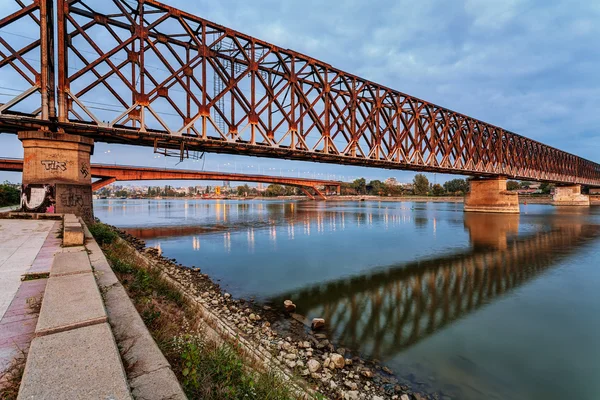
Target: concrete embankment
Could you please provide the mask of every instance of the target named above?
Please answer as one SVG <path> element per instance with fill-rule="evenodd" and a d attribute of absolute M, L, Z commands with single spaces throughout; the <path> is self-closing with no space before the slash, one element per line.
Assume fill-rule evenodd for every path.
<path fill-rule="evenodd" d="M 26 362 L 18 393 L 18 399 L 89 399 L 96 398 L 125 399 L 137 398 L 152 399 L 182 399 L 186 398 L 168 363 L 156 345 L 138 313 L 112 271 L 98 246 L 81 220 L 72 215 L 65 215 L 63 223 L 62 235 L 65 247 L 54 246 L 52 258 L 48 253 L 40 254 L 46 262 L 35 269 L 31 279 L 42 276 L 47 276 L 40 309 L 32 340 L 26 356 Z"/>

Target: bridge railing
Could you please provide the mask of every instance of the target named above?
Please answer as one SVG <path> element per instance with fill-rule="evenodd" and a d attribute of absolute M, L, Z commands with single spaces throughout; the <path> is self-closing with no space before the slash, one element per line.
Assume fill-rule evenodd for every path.
<path fill-rule="evenodd" d="M 0 106 L 0 116 L 15 115 L 40 119 L 40 123 L 57 116 L 58 125 L 71 132 L 91 135 L 103 141 L 135 140 L 139 144 L 151 145 L 160 139 L 173 148 L 182 141 L 190 148 L 220 152 L 402 169 L 408 169 L 485 176 L 504 176 L 520 179 L 600 185 L 600 165 L 478 120 L 361 78 L 294 51 L 279 47 L 152 0 L 134 1 L 57 0 L 56 42 L 57 112 L 53 111 L 53 51 L 42 50 L 52 42 L 51 19 L 51 0 L 39 0 L 20 13 L 33 18 L 34 11 L 49 17 L 39 19 L 42 63 L 25 69 L 29 77 L 23 90 L 42 92 L 41 109 L 18 112 L 10 102 Z M 31 51 L 25 46 L 22 50 L 3 52 L 0 66 L 21 71 L 14 59 Z M 24 17 L 18 12 L 2 20 L 0 27 L 19 24 Z"/>

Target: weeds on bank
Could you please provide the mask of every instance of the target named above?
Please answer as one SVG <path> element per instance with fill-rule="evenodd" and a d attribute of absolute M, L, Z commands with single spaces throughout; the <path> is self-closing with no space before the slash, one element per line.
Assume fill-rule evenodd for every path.
<path fill-rule="evenodd" d="M 246 368 L 243 360 L 235 348 L 227 344 L 219 345 L 205 339 L 201 331 L 190 327 L 189 321 L 195 321 L 195 312 L 180 291 L 160 276 L 160 269 L 138 267 L 131 249 L 116 240 L 118 236 L 109 226 L 99 223 L 90 226 L 90 230 L 102 248 L 114 271 L 134 302 L 138 311 L 162 352 L 169 361 L 183 388 L 190 399 L 227 400 L 239 399 L 282 400 L 295 399 L 287 384 L 273 373 L 255 373 Z"/>
<path fill-rule="evenodd" d="M 12 400 L 17 399 L 20 385 L 24 371 L 26 358 L 25 353 L 21 351 L 21 354 L 14 358 L 11 363 L 7 368 L 4 373 L 0 374 L 0 399 L 5 400 Z"/>

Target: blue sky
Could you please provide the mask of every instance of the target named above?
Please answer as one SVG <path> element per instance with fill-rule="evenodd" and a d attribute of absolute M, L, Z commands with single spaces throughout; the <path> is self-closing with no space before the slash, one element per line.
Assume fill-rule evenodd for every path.
<path fill-rule="evenodd" d="M 599 162 L 600 88 L 600 2 L 579 0 L 565 1 L 468 0 L 464 1 L 427 0 L 419 1 L 361 1 L 357 0 L 328 2 L 314 0 L 296 1 L 255 0 L 251 2 L 230 0 L 212 1 L 195 1 L 169 0 L 168 4 L 283 47 L 293 49 L 329 63 L 336 67 L 559 148 Z M 403 182 L 411 182 L 414 172 L 377 169 L 214 154 L 207 154 L 204 163 L 186 161 L 177 165 L 178 159 L 155 158 L 152 149 L 97 143 L 91 162 L 197 169 L 245 172 L 324 177 L 348 180 L 363 176 L 369 179 L 383 179 L 392 176 Z M 0 138 L 0 157 L 23 157 L 20 143 L 14 135 L 2 134 Z M 20 174 L 0 172 L 0 180 L 20 181 Z M 452 176 L 427 174 L 432 181 L 442 182 Z"/>

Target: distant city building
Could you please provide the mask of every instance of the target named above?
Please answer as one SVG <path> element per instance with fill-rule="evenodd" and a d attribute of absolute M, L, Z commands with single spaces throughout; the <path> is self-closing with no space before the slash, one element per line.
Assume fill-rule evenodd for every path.
<path fill-rule="evenodd" d="M 397 181 L 397 179 L 393 177 L 389 177 L 383 182 L 386 184 L 392 186 L 397 186 L 401 184 Z"/>

